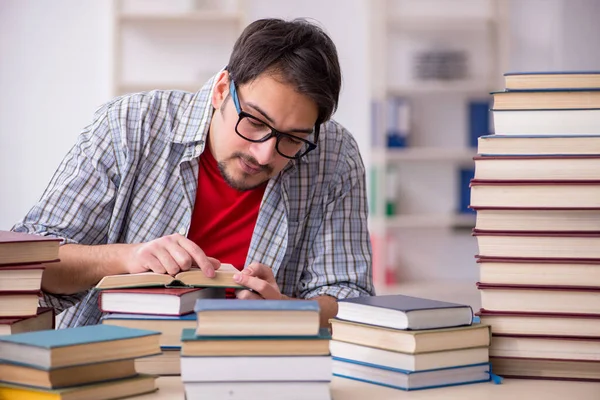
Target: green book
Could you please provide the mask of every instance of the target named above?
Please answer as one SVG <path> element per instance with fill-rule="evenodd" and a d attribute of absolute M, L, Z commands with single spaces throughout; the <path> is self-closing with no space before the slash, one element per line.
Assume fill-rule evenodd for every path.
<path fill-rule="evenodd" d="M 50 330 L 31 332 L 4 336 L 0 336 L 0 360 L 8 362 L 48 369 L 107 361 L 135 358 L 152 355 L 160 353 L 159 338 L 160 332 L 136 329 L 107 325 L 93 325 L 82 327 L 58 330 Z"/>

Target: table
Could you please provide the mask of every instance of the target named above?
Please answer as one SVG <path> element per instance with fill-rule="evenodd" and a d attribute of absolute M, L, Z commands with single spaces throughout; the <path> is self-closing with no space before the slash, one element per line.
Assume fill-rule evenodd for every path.
<path fill-rule="evenodd" d="M 499 386 L 490 382 L 459 386 L 407 392 L 341 378 L 334 377 L 330 387 L 333 400 L 363 400 L 367 399 L 388 400 L 408 399 L 413 400 L 425 399 L 430 400 L 450 400 L 454 399 L 469 400 L 515 400 L 526 399 L 563 400 L 567 399 L 580 400 L 600 400 L 600 383 L 534 380 L 506 379 Z M 135 397 L 136 400 L 180 400 L 184 399 L 183 388 L 180 377 L 158 377 L 157 383 L 159 390 L 155 393 Z"/>

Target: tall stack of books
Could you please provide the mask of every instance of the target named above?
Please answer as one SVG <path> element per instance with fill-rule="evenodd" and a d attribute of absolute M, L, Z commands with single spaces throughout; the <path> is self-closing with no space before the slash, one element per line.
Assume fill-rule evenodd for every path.
<path fill-rule="evenodd" d="M 226 287 L 240 287 L 233 280 L 233 274 L 238 271 L 230 264 L 222 264 L 214 278 L 207 278 L 200 269 L 196 268 L 178 274 L 174 277 L 165 274 L 149 273 L 114 275 L 105 277 L 97 284 L 96 289 L 100 290 L 99 307 L 105 314 L 102 320 L 102 324 L 132 328 L 157 330 L 162 333 L 160 340 L 162 353 L 154 357 L 136 359 L 136 368 L 138 372 L 160 375 L 180 375 L 180 361 L 181 335 L 184 328 L 196 328 L 196 315 L 193 310 L 196 300 L 203 298 L 224 298 Z"/>
<path fill-rule="evenodd" d="M 470 306 L 401 295 L 361 297 L 338 301 L 339 308 L 337 317 L 331 320 L 332 330 L 331 352 L 333 359 L 333 375 L 403 390 L 414 390 L 489 381 L 491 376 L 489 362 L 490 329 L 487 325 L 473 323 L 473 314 Z"/>
<path fill-rule="evenodd" d="M 54 325 L 54 314 L 51 308 L 39 308 L 39 298 L 41 287 L 42 274 L 46 263 L 58 261 L 58 251 L 60 239 L 48 238 L 42 236 L 5 231 L 0 231 L 0 335 L 4 335 L 41 330 L 52 329 Z"/>
<path fill-rule="evenodd" d="M 475 234 L 479 247 L 478 262 L 480 267 L 481 321 L 491 325 L 493 334 L 490 356 L 495 372 L 503 376 L 556 379 L 600 380 L 600 72 L 564 72 L 560 73 L 505 73 L 506 91 L 493 93 L 495 134 L 479 138 L 475 178 L 471 184 L 471 205 L 477 212 Z"/>
<path fill-rule="evenodd" d="M 319 329 L 319 306 L 317 301 L 267 300 L 249 300 L 201 299 L 196 302 L 197 329 L 185 329 L 182 336 L 181 376 L 183 381 L 187 400 L 228 398 L 233 399 L 291 400 L 296 399 L 330 400 L 329 384 L 332 376 L 328 329 Z"/>
<path fill-rule="evenodd" d="M 86 399 L 105 400 L 121 398 L 155 391 L 155 377 L 136 373 L 134 362 L 135 358 L 150 356 L 160 352 L 158 332 L 99 325 L 76 328 L 31 332 L 4 336 L 0 336 L 0 399 Z"/>

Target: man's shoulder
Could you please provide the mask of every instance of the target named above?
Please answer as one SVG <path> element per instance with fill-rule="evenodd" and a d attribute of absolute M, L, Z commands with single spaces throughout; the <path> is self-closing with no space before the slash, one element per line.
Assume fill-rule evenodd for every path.
<path fill-rule="evenodd" d="M 176 114 L 186 109 L 192 101 L 194 93 L 176 90 L 151 90 L 151 91 L 126 94 L 115 98 L 107 103 L 106 107 L 109 111 L 118 112 L 128 111 L 124 115 L 128 117 L 132 117 L 138 115 L 144 115 L 156 113 L 163 113 Z"/>
<path fill-rule="evenodd" d="M 360 156 L 359 146 L 351 132 L 338 122 L 332 119 L 322 124 L 319 139 L 318 147 L 321 152 L 326 153 L 334 153 L 346 156 Z"/>

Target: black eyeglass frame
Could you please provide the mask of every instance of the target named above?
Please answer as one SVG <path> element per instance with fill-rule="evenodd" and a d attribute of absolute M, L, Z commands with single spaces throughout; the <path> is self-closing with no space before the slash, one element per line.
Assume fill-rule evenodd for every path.
<path fill-rule="evenodd" d="M 304 156 L 317 147 L 317 144 L 310 141 L 291 134 L 279 131 L 269 125 L 260 119 L 242 110 L 237 92 L 236 86 L 234 80 L 230 78 L 230 93 L 239 118 L 235 126 L 236 133 L 245 140 L 255 143 L 260 143 L 265 142 L 274 137 L 276 138 L 276 151 L 282 156 L 289 159 L 299 159 Z M 238 127 L 241 122 L 244 118 L 248 118 L 264 125 L 272 131 L 265 136 L 259 139 L 252 139 L 248 138 L 239 132 Z M 287 137 L 297 141 L 303 142 L 306 146 L 303 150 L 299 150 L 295 156 L 289 156 L 282 153 L 279 149 L 279 144 L 282 137 Z M 315 141 L 318 141 L 319 133 L 319 125 L 315 123 L 314 132 Z"/>

